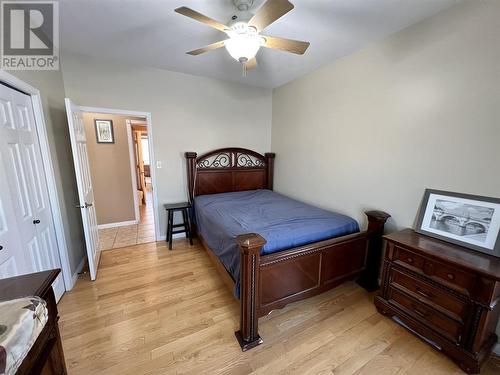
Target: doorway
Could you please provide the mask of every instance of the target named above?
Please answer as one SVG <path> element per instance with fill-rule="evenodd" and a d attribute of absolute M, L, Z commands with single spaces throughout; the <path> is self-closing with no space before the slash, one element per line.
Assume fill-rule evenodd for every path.
<path fill-rule="evenodd" d="M 146 170 L 149 176 L 149 155 L 144 156 L 143 143 L 148 151 L 147 136 L 148 127 L 146 117 L 121 115 L 95 112 L 83 112 L 83 124 L 87 141 L 87 151 L 92 184 L 98 231 L 99 247 L 101 251 L 126 247 L 155 241 L 155 231 L 152 192 L 152 183 L 146 184 Z"/>
<path fill-rule="evenodd" d="M 156 241 L 159 234 L 155 171 L 152 167 L 154 160 L 151 115 L 146 112 L 129 111 L 76 105 L 70 99 L 66 99 L 66 105 L 80 201 L 91 279 L 96 280 L 101 251 L 126 247 Z M 143 137 L 148 141 L 142 142 Z"/>
<path fill-rule="evenodd" d="M 131 155 L 131 160 L 134 164 L 134 168 L 138 198 L 136 203 L 139 211 L 139 215 L 137 243 L 146 243 L 154 241 L 155 234 L 154 221 L 153 196 L 153 188 L 151 174 L 151 162 L 147 122 L 142 120 L 131 119 L 127 121 L 127 126 L 129 137 L 129 142 L 132 146 L 130 151 Z"/>

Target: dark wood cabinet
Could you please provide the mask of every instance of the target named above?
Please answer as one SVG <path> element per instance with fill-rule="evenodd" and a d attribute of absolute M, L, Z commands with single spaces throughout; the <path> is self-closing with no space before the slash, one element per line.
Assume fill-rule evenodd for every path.
<path fill-rule="evenodd" d="M 379 312 L 392 317 L 396 321 L 454 360 L 466 373 L 479 373 L 481 365 L 489 356 L 497 340 L 495 329 L 499 320 L 500 308 L 500 259 L 423 235 L 409 229 L 385 236 L 387 243 L 382 276 L 382 285 L 380 293 L 375 299 L 375 304 Z"/>
<path fill-rule="evenodd" d="M 62 375 L 67 374 L 58 325 L 58 312 L 54 294 L 51 285 L 61 270 L 52 270 L 5 279 L 0 280 L 0 301 L 11 300 L 28 296 L 38 296 L 46 301 L 48 309 L 48 321 L 19 368 L 17 372 L 18 375 L 26 374 L 33 375 L 39 374 L 48 375 Z"/>

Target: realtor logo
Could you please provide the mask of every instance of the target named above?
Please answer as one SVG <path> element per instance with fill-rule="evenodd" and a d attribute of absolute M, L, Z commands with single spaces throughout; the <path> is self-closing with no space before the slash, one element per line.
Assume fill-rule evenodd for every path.
<path fill-rule="evenodd" d="M 1 53 L 0 68 L 6 70 L 59 70 L 59 17 L 57 1 L 18 1 L 1 1 Z"/>

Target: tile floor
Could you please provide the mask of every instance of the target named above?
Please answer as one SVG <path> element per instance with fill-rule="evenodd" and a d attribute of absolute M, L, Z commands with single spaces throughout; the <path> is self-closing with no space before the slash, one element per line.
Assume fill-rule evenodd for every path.
<path fill-rule="evenodd" d="M 113 228 L 99 229 L 100 249 L 105 250 L 118 248 L 155 241 L 155 234 L 154 217 L 152 203 L 152 194 L 149 190 L 146 197 L 147 205 L 140 205 L 140 220 L 139 224 Z"/>

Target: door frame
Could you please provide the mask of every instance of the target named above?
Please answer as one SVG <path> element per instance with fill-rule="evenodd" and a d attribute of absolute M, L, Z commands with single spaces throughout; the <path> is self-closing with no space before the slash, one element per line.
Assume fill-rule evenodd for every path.
<path fill-rule="evenodd" d="M 131 120 L 127 119 L 126 122 L 127 136 L 129 151 L 129 156 L 131 171 L 132 187 L 134 204 L 135 218 L 136 224 L 138 224 L 140 220 L 139 201 L 137 193 L 138 189 L 137 182 L 137 176 L 135 159 L 134 155 L 135 155 L 133 139 L 132 135 Z M 145 123 L 147 127 L 147 122 L 145 122 Z"/>
<path fill-rule="evenodd" d="M 67 242 L 64 232 L 64 228 L 58 196 L 59 196 L 53 168 L 52 160 L 46 128 L 40 91 L 39 90 L 11 74 L 1 70 L 0 73 L 0 82 L 7 84 L 13 88 L 23 92 L 30 96 L 35 118 L 35 123 L 42 159 L 42 164 L 45 174 L 45 180 L 48 188 L 49 200 L 56 237 L 58 251 L 64 283 L 66 291 L 71 290 L 76 282 L 73 278 L 69 260 Z"/>
<path fill-rule="evenodd" d="M 151 176 L 153 192 L 153 209 L 155 225 L 155 240 L 160 242 L 159 212 L 157 192 L 157 184 L 155 167 L 156 165 L 156 161 L 154 156 L 153 127 L 151 112 L 147 112 L 126 110 L 97 107 L 79 105 L 80 110 L 84 112 L 108 114 L 136 117 L 142 117 L 146 118 L 146 124 L 148 131 L 149 155 L 151 168 Z"/>

